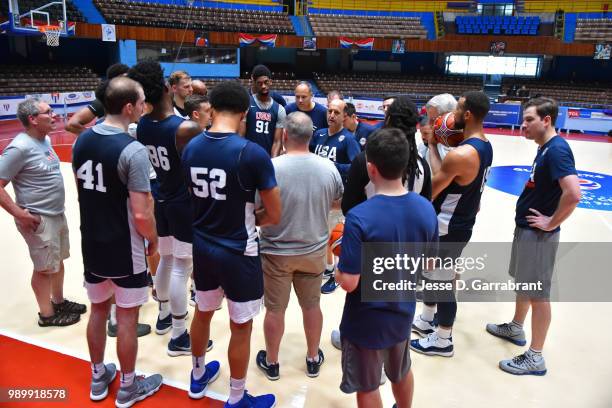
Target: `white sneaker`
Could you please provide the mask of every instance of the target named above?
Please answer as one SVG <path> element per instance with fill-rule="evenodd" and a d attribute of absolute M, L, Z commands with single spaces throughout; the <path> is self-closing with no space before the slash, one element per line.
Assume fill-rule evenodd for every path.
<path fill-rule="evenodd" d="M 419 313 L 414 319 L 412 326 L 412 331 L 416 333 L 422 337 L 425 337 L 432 333 L 434 333 L 436 328 L 433 324 L 433 321 L 428 321 L 423 319 Z"/>
<path fill-rule="evenodd" d="M 339 330 L 333 330 L 331 334 L 331 342 L 333 346 L 339 350 L 341 350 L 341 339 Z"/>
<path fill-rule="evenodd" d="M 452 340 L 452 337 L 445 339 L 439 337 L 437 332 L 433 332 L 426 337 L 421 339 L 410 340 L 410 348 L 413 350 L 422 354 L 431 356 L 435 355 L 447 357 L 452 357 L 454 353 L 454 348 Z"/>

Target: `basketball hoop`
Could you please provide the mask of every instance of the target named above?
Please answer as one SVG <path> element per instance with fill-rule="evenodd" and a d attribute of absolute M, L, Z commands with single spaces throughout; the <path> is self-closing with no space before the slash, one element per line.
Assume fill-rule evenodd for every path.
<path fill-rule="evenodd" d="M 51 47 L 55 47 L 59 46 L 59 40 L 61 32 L 61 27 L 54 25 L 46 25 L 42 26 L 38 26 L 39 31 L 46 37 L 47 46 Z"/>

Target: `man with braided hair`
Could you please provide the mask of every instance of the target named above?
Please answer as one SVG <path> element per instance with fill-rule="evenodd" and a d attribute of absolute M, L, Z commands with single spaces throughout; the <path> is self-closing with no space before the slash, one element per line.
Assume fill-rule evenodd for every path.
<path fill-rule="evenodd" d="M 172 335 L 168 345 L 167 354 L 171 356 L 191 355 L 190 337 L 186 328 L 187 306 L 186 285 L 193 268 L 192 255 L 191 209 L 188 192 L 181 171 L 181 162 L 180 157 L 183 147 L 195 136 L 202 132 L 195 122 L 187 121 L 175 115 L 170 93 L 164 81 L 162 68 L 158 62 L 150 61 L 143 61 L 131 68 L 128 76 L 143 85 L 146 101 L 152 105 L 152 111 L 140 119 L 136 132 L 137 139 L 146 146 L 159 183 L 158 191 L 155 198 L 155 215 L 159 239 L 160 260 L 155 278 L 155 283 L 159 305 L 159 313 L 155 330 L 160 335 L 172 330 Z"/>

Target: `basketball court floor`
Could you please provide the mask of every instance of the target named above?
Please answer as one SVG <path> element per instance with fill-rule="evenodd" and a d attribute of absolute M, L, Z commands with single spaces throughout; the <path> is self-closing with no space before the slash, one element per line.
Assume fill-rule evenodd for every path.
<path fill-rule="evenodd" d="M 504 373 L 497 366 L 499 360 L 513 357 L 525 350 L 485 333 L 485 323 L 509 321 L 514 311 L 513 303 L 460 303 L 454 333 L 455 357 L 427 357 L 411 352 L 415 380 L 414 407 L 572 407 L 607 408 L 612 406 L 612 358 L 608 349 L 611 330 L 612 303 L 556 303 L 552 305 L 553 318 L 544 353 L 549 373 L 543 377 L 518 377 Z M 68 389 L 68 400 L 62 403 L 4 403 L 0 401 L 0 406 L 72 406 L 114 406 L 114 396 L 98 404 L 88 401 L 89 369 L 85 331 L 88 314 L 76 325 L 65 328 L 39 328 L 36 323 L 36 303 L 30 287 L 31 265 L 26 246 L 7 212 L 0 211 L 0 286 L 3 299 L 0 314 L 0 387 L 39 387 Z M 286 329 L 280 352 L 280 381 L 269 382 L 253 363 L 256 352 L 264 347 L 263 328 L 263 312 L 254 322 L 250 365 L 247 380 L 247 388 L 252 394 L 275 393 L 279 407 L 355 407 L 355 395 L 345 395 L 338 388 L 341 379 L 340 352 L 330 344 L 330 332 L 339 325 L 345 293 L 340 289 L 333 294 L 322 296 L 321 306 L 324 313 L 324 324 L 321 345 L 326 357 L 320 376 L 312 380 L 305 375 L 305 342 L 297 299 L 293 296 L 286 314 Z M 162 373 L 166 384 L 159 393 L 138 405 L 143 407 L 166 406 L 219 407 L 228 394 L 229 372 L 226 358 L 229 335 L 227 307 L 214 316 L 211 332 L 215 345 L 207 358 L 221 361 L 221 377 L 210 386 L 209 399 L 191 402 L 186 394 L 191 366 L 191 357 L 168 357 L 165 350 L 170 335 L 159 336 L 153 333 L 140 339 L 137 371 L 144 373 Z M 562 227 L 561 240 L 567 242 L 612 242 L 612 144 L 603 136 L 569 141 L 575 156 L 577 169 L 601 175 L 594 184 L 589 179 L 582 183 L 601 204 L 578 209 Z M 501 180 L 502 190 L 486 187 L 472 238 L 474 242 L 511 242 L 514 226 L 514 207 L 518 196 L 502 191 L 505 180 Z M 72 300 L 88 303 L 82 283 L 78 202 L 70 164 L 64 163 L 62 168 L 66 189 L 66 211 L 71 233 L 71 257 L 66 261 L 65 295 Z M 534 143 L 518 136 L 491 134 L 495 167 L 508 166 L 509 170 L 531 165 L 537 149 Z M 157 305 L 152 299 L 142 308 L 140 321 L 155 324 Z M 70 141 L 58 130 L 53 139 L 64 157 L 69 158 Z M 118 362 L 114 339 L 108 339 L 106 362 Z M 391 407 L 394 401 L 388 383 L 381 390 L 385 407 Z M 11 138 L 19 126 L 14 124 L 10 129 L 0 124 L 0 139 Z M 589 275 L 588 265 L 579 273 Z M 530 333 L 529 316 L 525 330 Z"/>

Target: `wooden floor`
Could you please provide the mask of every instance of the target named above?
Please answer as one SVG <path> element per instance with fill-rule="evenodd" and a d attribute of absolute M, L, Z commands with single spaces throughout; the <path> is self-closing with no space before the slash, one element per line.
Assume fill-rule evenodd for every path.
<path fill-rule="evenodd" d="M 513 357 L 523 349 L 488 335 L 484 329 L 486 323 L 507 321 L 512 317 L 513 303 L 460 303 L 454 332 L 455 354 L 453 358 L 431 357 L 411 353 L 416 383 L 414 407 L 594 407 L 608 408 L 612 406 L 612 359 L 610 350 L 612 303 L 554 303 L 553 318 L 544 353 L 549 373 L 543 377 L 515 377 L 502 372 L 497 367 L 498 360 Z M 276 394 L 279 407 L 355 407 L 355 398 L 340 391 L 340 352 L 331 345 L 329 338 L 331 330 L 338 327 L 345 295 L 340 289 L 335 294 L 322 296 L 324 323 L 321 347 L 327 356 L 319 378 L 312 379 L 305 376 L 305 343 L 297 301 L 293 296 L 287 313 L 286 330 L 280 353 L 281 379 L 275 382 L 268 381 L 259 371 L 254 362 L 255 353 L 264 347 L 262 323 L 263 313 L 254 321 L 251 358 L 247 381 L 247 389 L 255 394 L 272 392 Z M 9 215 L 0 211 L 0 246 L 2 250 L 0 277 L 4 298 L 0 313 L 0 334 L 88 360 L 85 332 L 87 314 L 82 322 L 68 328 L 39 328 L 36 323 L 36 302 L 29 286 L 31 266 L 26 247 Z M 517 197 L 486 187 L 472 239 L 473 242 L 511 241 L 514 224 L 514 208 Z M 168 357 L 165 352 L 169 335 L 159 336 L 153 333 L 140 340 L 137 370 L 147 373 L 160 372 L 168 383 L 184 390 L 188 385 L 191 357 Z M 66 188 L 66 211 L 71 231 L 72 257 L 66 261 L 65 295 L 71 299 L 88 303 L 82 283 L 78 204 L 70 165 L 66 162 L 62 167 Z M 579 208 L 562 227 L 561 241 L 612 241 L 612 212 Z M 207 358 L 221 361 L 221 376 L 210 388 L 212 398 L 224 399 L 228 392 L 229 373 L 226 354 L 229 337 L 227 307 L 223 308 L 213 319 L 211 333 L 216 345 Z M 494 150 L 494 166 L 531 165 L 536 149 L 535 143 L 513 136 L 490 135 Z M 571 140 L 578 169 L 612 175 L 612 144 Z M 14 367 L 19 361 L 11 357 L 0 336 L 0 387 L 23 384 Z M 82 383 L 88 376 L 88 364 L 79 364 L 74 370 L 74 389 L 84 393 Z M 142 308 L 141 321 L 154 324 L 156 316 L 156 305 L 152 300 Z M 117 362 L 114 339 L 108 339 L 106 360 Z M 42 364 L 61 366 L 63 359 L 51 352 Z M 393 405 L 390 386 L 381 387 L 385 407 Z M 153 398 L 138 406 L 155 406 L 160 404 Z M 57 404 L 52 406 L 84 406 L 80 404 Z M 33 367 L 30 375 L 37 376 L 37 368 Z M 185 405 L 189 399 L 184 392 Z M 527 334 L 531 326 L 527 321 Z"/>

